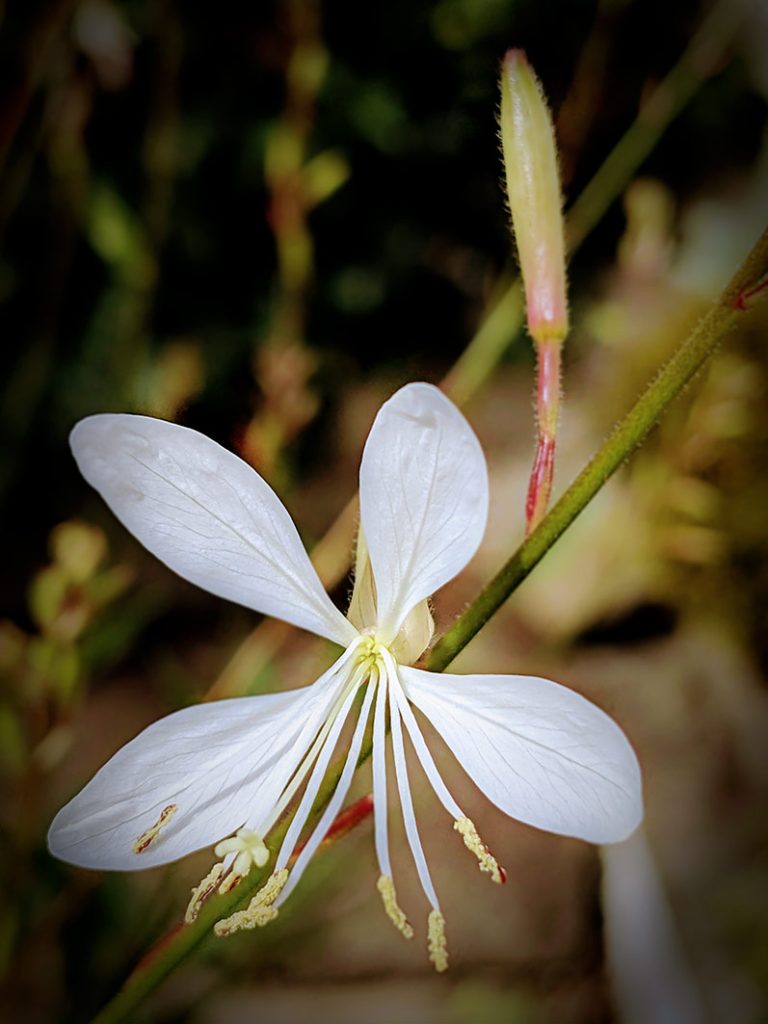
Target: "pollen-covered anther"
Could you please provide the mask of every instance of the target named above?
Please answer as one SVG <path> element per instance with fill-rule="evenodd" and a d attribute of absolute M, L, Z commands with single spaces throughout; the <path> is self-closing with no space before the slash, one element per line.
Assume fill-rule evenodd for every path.
<path fill-rule="evenodd" d="M 413 935 L 413 929 L 404 912 L 397 902 L 395 887 L 392 878 L 386 875 L 381 875 L 377 882 L 377 888 L 381 896 L 385 910 L 390 920 L 406 939 L 411 939 Z"/>
<path fill-rule="evenodd" d="M 136 854 L 140 854 L 146 851 L 157 838 L 162 830 L 169 822 L 178 809 L 178 805 L 174 804 L 170 804 L 162 810 L 158 819 L 150 828 L 137 837 L 132 846 L 132 851 Z"/>
<path fill-rule="evenodd" d="M 195 921 L 203 904 L 213 893 L 220 881 L 225 870 L 223 863 L 215 863 L 208 875 L 192 890 L 192 894 L 185 915 L 185 923 L 190 924 Z"/>
<path fill-rule="evenodd" d="M 248 930 L 264 926 L 276 918 L 278 913 L 277 909 L 272 905 L 280 894 L 288 879 L 288 869 L 284 868 L 273 873 L 264 885 L 252 899 L 249 905 L 245 910 L 239 911 L 215 924 L 214 931 L 218 937 L 223 937 L 240 930 Z"/>
<path fill-rule="evenodd" d="M 444 972 L 448 967 L 448 956 L 445 932 L 445 919 L 440 911 L 433 909 L 430 913 L 428 919 L 428 942 L 429 958 L 437 972 Z"/>
<path fill-rule="evenodd" d="M 488 874 L 495 883 L 502 884 L 505 879 L 505 874 L 500 866 L 485 844 L 481 840 L 474 824 L 468 817 L 458 818 L 454 823 L 454 829 L 459 832 L 467 849 L 477 857 L 480 870 Z"/>

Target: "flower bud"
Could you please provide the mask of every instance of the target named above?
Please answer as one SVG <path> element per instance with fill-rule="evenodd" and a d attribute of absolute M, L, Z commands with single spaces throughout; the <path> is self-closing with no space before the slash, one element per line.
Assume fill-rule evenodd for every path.
<path fill-rule="evenodd" d="M 522 50 L 510 49 L 502 63 L 500 129 L 508 199 L 525 289 L 529 332 L 536 342 L 561 341 L 568 330 L 563 229 L 559 180 L 553 124 L 541 87 Z"/>

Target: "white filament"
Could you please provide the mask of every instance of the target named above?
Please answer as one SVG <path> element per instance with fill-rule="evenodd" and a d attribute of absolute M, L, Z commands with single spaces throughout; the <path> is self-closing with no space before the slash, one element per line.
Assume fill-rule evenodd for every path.
<path fill-rule="evenodd" d="M 454 820 L 464 818 L 464 813 L 450 794 L 441 777 L 424 739 L 420 728 L 400 684 L 398 678 L 391 684 L 398 707 L 423 769 L 437 797 Z"/>
<path fill-rule="evenodd" d="M 369 683 L 342 772 L 334 792 L 314 830 L 298 857 L 285 886 L 275 904 L 276 909 L 286 900 L 298 883 L 309 862 L 326 835 L 348 793 L 359 755 L 365 729 L 369 716 L 374 690 Z"/>
<path fill-rule="evenodd" d="M 400 714 L 393 688 L 398 684 L 396 673 L 393 679 L 389 678 L 389 702 L 393 753 L 397 783 L 406 834 L 422 887 L 432 907 L 439 912 L 439 906 L 420 839 L 413 806 L 403 743 Z M 389 675 L 390 669 L 386 659 L 385 663 Z"/>
<path fill-rule="evenodd" d="M 328 735 L 351 689 L 355 689 L 355 673 L 353 672 L 341 689 L 313 743 L 270 813 L 265 820 L 248 824 L 262 835 L 267 835 L 284 811 L 305 779 Z M 337 661 L 337 675 L 340 675 L 359 646 L 359 640 L 351 645 Z M 303 744 L 303 733 L 296 742 L 299 749 Z"/>
<path fill-rule="evenodd" d="M 355 695 L 355 688 L 351 686 L 340 710 L 329 730 L 313 769 L 299 806 L 283 841 L 273 870 L 278 871 L 286 866 L 292 854 L 315 800 L 340 733 L 345 722 Z"/>
<path fill-rule="evenodd" d="M 388 843 L 386 759 L 386 745 L 385 728 L 387 685 L 387 674 L 376 670 L 377 694 L 373 728 L 373 747 L 372 762 L 374 809 L 374 828 L 376 853 L 381 875 L 392 877 Z"/>

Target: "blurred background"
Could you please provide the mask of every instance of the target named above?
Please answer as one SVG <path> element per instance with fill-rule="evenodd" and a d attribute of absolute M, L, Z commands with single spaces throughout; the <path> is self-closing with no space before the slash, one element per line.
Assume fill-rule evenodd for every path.
<path fill-rule="evenodd" d="M 115 750 L 153 719 L 195 701 L 307 685 L 333 658 L 330 647 L 209 596 L 174 577 L 134 543 L 76 473 L 66 436 L 79 417 L 98 411 L 148 412 L 202 430 L 250 461 L 280 493 L 318 557 L 322 575 L 344 607 L 355 519 L 348 513 L 326 534 L 355 491 L 359 454 L 378 404 L 408 379 L 443 380 L 478 432 L 490 462 L 492 513 L 487 539 L 470 568 L 435 599 L 438 627 L 447 625 L 522 538 L 525 487 L 533 449 L 533 357 L 509 283 L 514 270 L 496 134 L 498 62 L 509 45 L 526 48 L 555 112 L 567 209 L 581 195 L 570 221 L 572 333 L 567 342 L 562 449 L 555 490 L 561 490 L 712 300 L 768 220 L 768 6 L 763 1 L 561 0 L 392 0 L 384 5 L 305 0 L 206 5 L 167 0 L 55 0 L 0 4 L 0 507 L 4 552 L 0 585 L 1 967 L 5 1021 L 84 1022 L 114 993 L 147 948 L 180 922 L 190 889 L 211 866 L 206 851 L 168 869 L 109 877 L 68 867 L 45 852 L 49 819 Z M 503 891 L 491 888 L 459 845 L 443 842 L 444 814 L 419 779 L 416 806 L 447 919 L 452 970 L 436 977 L 425 958 L 423 934 L 404 944 L 379 907 L 370 818 L 320 856 L 274 926 L 213 945 L 178 971 L 135 1017 L 136 1021 L 224 1024 L 249 1020 L 431 1024 L 768 1021 L 768 631 L 768 374 L 765 312 L 751 315 L 672 409 L 647 445 L 603 492 L 456 664 L 459 671 L 523 672 L 554 677 L 597 702 L 623 724 L 645 769 L 648 844 L 606 853 L 511 822 L 485 802 L 435 740 L 443 771 L 509 875 Z M 416 922 L 427 915 L 394 817 L 400 900 Z M 359 796 L 371 787 L 365 769 L 356 783 Z"/>

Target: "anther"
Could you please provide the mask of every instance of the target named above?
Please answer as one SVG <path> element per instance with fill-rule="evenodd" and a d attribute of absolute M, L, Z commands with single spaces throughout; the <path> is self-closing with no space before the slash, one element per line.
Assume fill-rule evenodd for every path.
<path fill-rule="evenodd" d="M 167 806 L 162 810 L 158 819 L 150 828 L 137 837 L 132 846 L 132 851 L 136 854 L 140 854 L 146 851 L 157 838 L 160 832 L 169 822 L 178 809 L 177 804 L 172 804 Z"/>
<path fill-rule="evenodd" d="M 206 877 L 194 888 L 185 914 L 185 923 L 190 924 L 195 921 L 203 904 L 215 890 L 225 870 L 222 863 L 216 863 Z"/>
<path fill-rule="evenodd" d="M 384 908 L 390 920 L 406 939 L 411 939 L 413 935 L 413 929 L 405 914 L 397 902 L 395 887 L 391 876 L 381 875 L 377 882 L 377 888 L 382 898 Z"/>
<path fill-rule="evenodd" d="M 288 879 L 288 870 L 284 868 L 273 873 L 264 885 L 252 899 L 248 907 L 215 924 L 214 931 L 219 938 L 241 930 L 249 930 L 266 925 L 277 917 L 278 910 L 272 905 L 281 893 Z"/>
<path fill-rule="evenodd" d="M 477 857 L 481 872 L 487 873 L 495 883 L 502 884 L 505 880 L 505 873 L 487 847 L 480 838 L 473 822 L 467 816 L 454 821 L 454 829 L 459 832 L 467 849 Z"/>
<path fill-rule="evenodd" d="M 440 911 L 433 909 L 430 913 L 428 919 L 428 942 L 429 958 L 437 972 L 444 972 L 448 967 L 448 956 L 445 932 L 445 920 Z"/>

